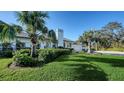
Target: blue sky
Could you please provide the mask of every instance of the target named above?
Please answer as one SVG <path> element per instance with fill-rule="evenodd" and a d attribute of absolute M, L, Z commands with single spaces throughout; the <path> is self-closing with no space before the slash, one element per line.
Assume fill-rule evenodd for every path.
<path fill-rule="evenodd" d="M 118 12 L 114 11 L 116 12 L 111 11 L 107 12 L 105 11 L 101 12 L 97 11 L 69 11 L 65 12 L 60 11 L 60 12 L 58 11 L 54 12 L 56 11 L 47 12 L 49 13 L 49 19 L 46 20 L 46 25 L 47 25 L 49 29 L 55 29 L 60 28 L 64 30 L 64 37 L 65 37 L 69 39 L 74 40 L 78 39 L 79 35 L 80 35 L 85 31 L 91 29 L 98 29 L 102 27 L 108 23 L 109 22 L 115 21 L 120 22 L 123 24 L 124 24 L 124 12 Z M 4 21 L 8 23 L 12 23 L 19 24 L 16 20 L 16 17 L 14 12 L 10 11 L 9 12 L 5 11 L 6 12 L 2 11 L 0 13 L 0 20 Z"/>

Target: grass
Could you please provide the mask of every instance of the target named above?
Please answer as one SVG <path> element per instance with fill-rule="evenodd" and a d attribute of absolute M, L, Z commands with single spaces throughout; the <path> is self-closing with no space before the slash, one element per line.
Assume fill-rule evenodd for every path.
<path fill-rule="evenodd" d="M 7 67 L 8 65 L 12 60 L 13 59 L 9 59 L 1 58 L 0 61 L 0 80 L 27 80 L 46 81 L 83 81 L 87 80 L 89 81 L 93 80 L 97 81 L 110 80 L 124 80 L 124 57 L 120 56 L 102 55 L 98 55 L 79 53 L 74 53 L 74 54 L 63 56 L 62 56 L 54 61 L 41 67 L 37 67 L 29 68 L 31 67 L 25 68 L 21 68 L 11 69 Z"/>
<path fill-rule="evenodd" d="M 115 48 L 117 47 L 113 48 L 102 49 L 100 50 L 112 51 L 117 51 L 124 52 L 124 48 Z"/>

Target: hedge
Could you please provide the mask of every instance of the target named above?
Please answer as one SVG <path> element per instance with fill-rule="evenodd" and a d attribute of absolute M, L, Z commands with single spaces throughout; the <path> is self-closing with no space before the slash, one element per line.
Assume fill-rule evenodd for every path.
<path fill-rule="evenodd" d="M 13 51 L 11 50 L 2 50 L 4 51 L 0 51 L 0 57 L 12 58 L 13 56 Z"/>
<path fill-rule="evenodd" d="M 41 61 L 43 62 L 41 63 L 47 63 L 52 61 L 58 57 L 62 55 L 69 54 L 71 51 L 68 49 L 41 49 L 39 50 L 38 61 L 42 62 Z"/>
<path fill-rule="evenodd" d="M 48 63 L 52 61 L 58 57 L 62 55 L 68 54 L 71 53 L 71 50 L 67 49 L 41 49 L 37 50 L 37 56 L 34 58 L 33 59 L 30 55 L 30 50 L 26 50 L 22 49 L 24 50 L 19 50 L 15 52 L 13 59 L 13 60 L 16 64 L 18 66 L 37 66 Z"/>

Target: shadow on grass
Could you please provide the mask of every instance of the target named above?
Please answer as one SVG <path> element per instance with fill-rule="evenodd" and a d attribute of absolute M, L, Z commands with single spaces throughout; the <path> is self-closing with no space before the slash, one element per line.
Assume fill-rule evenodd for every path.
<path fill-rule="evenodd" d="M 83 64 L 79 62 L 76 64 L 69 64 L 71 63 L 67 64 L 67 63 L 63 65 L 73 68 L 75 70 L 73 74 L 74 74 L 74 80 L 77 81 L 107 81 L 108 79 L 107 80 L 107 76 L 106 72 L 105 74 L 103 70 L 90 64 Z"/>
<path fill-rule="evenodd" d="M 102 56 L 98 55 L 97 57 L 97 55 L 93 56 L 90 56 L 86 54 L 86 56 L 84 55 L 77 55 L 73 56 L 77 58 L 76 59 L 74 58 L 70 58 L 69 60 L 68 56 L 64 58 L 61 60 L 59 60 L 59 62 L 68 61 L 83 62 L 89 62 L 93 61 L 96 62 L 100 62 L 107 63 L 114 67 L 124 67 L 124 59 L 122 59 L 116 58 L 118 56 L 114 56 L 116 57 L 114 58 L 109 58 Z M 109 55 L 108 54 L 108 56 L 109 56 Z"/>
<path fill-rule="evenodd" d="M 110 58 L 96 57 L 86 56 L 82 56 L 82 57 L 91 61 L 100 62 L 111 64 L 111 66 L 116 67 L 124 67 L 124 59 Z M 115 57 L 116 57 L 116 56 L 115 55 Z"/>
<path fill-rule="evenodd" d="M 71 56 L 63 56 L 59 59 L 57 59 L 57 62 L 64 62 L 63 65 L 68 66 L 66 67 L 74 69 L 74 74 L 73 72 L 74 76 L 74 80 L 79 81 L 105 81 L 109 80 L 107 78 L 107 74 L 100 68 L 90 63 L 88 62 L 90 62 L 89 59 L 85 58 L 87 57 L 79 56 L 74 55 L 76 56 L 71 55 L 73 56 L 69 57 Z M 72 60 L 72 64 L 71 62 Z M 86 63 L 87 62 L 89 63 Z"/>
<path fill-rule="evenodd" d="M 56 59 L 56 61 L 61 62 L 71 61 L 80 62 L 87 62 L 88 60 L 89 59 L 82 57 L 84 56 L 71 55 L 71 58 L 70 55 L 65 55 L 67 56 L 64 55 Z"/>

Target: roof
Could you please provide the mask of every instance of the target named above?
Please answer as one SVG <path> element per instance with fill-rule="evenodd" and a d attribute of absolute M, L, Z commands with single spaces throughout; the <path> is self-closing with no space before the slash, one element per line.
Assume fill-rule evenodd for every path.
<path fill-rule="evenodd" d="M 69 39 L 65 38 L 64 38 L 64 41 L 75 42 Z"/>
<path fill-rule="evenodd" d="M 24 31 L 21 31 L 19 34 L 18 32 L 16 36 L 19 37 L 24 37 L 25 39 L 25 37 L 28 38 L 29 38 L 28 33 Z"/>

